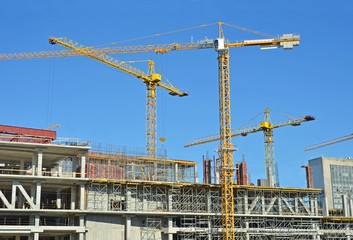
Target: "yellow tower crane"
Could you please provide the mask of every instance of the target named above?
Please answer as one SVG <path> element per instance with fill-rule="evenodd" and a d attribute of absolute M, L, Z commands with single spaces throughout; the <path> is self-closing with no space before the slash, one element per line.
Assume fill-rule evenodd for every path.
<path fill-rule="evenodd" d="M 177 88 L 170 84 L 170 82 L 166 83 L 162 82 L 160 74 L 155 73 L 154 66 L 155 65 L 153 61 L 149 59 L 149 67 L 148 74 L 146 74 L 142 71 L 127 64 L 111 57 L 103 53 L 97 52 L 93 49 L 76 42 L 67 38 L 49 38 L 49 42 L 52 44 L 57 44 L 91 58 L 95 60 L 117 69 L 133 76 L 141 79 L 145 83 L 147 88 L 146 101 L 146 149 L 147 157 L 153 158 L 157 158 L 157 102 L 157 97 L 156 93 L 157 87 L 167 90 L 172 95 L 177 95 L 181 97 L 188 95 L 186 92 L 182 92 Z"/>
<path fill-rule="evenodd" d="M 316 119 L 310 115 L 305 116 L 301 116 L 296 118 L 285 115 L 289 117 L 289 119 L 271 123 L 270 114 L 270 109 L 266 108 L 262 113 L 264 113 L 264 121 L 255 126 L 246 127 L 237 129 L 232 131 L 231 135 L 232 137 L 241 136 L 246 136 L 250 133 L 253 133 L 262 131 L 264 135 L 264 142 L 265 164 L 266 176 L 268 183 L 269 187 L 279 186 L 278 178 L 276 180 L 276 169 L 274 156 L 273 133 L 273 129 L 286 126 L 298 126 L 302 124 L 300 123 L 311 121 Z M 217 141 L 221 138 L 218 133 L 210 136 L 194 139 L 183 147 L 188 147 L 202 144 Z M 260 116 L 259 114 L 254 117 Z"/>
<path fill-rule="evenodd" d="M 197 42 L 148 45 L 117 47 L 91 48 L 80 49 L 80 51 L 71 50 L 67 51 L 49 51 L 22 53 L 0 54 L 0 60 L 39 58 L 78 56 L 87 55 L 91 53 L 94 55 L 101 54 L 143 53 L 144 52 L 167 53 L 172 51 L 181 50 L 214 49 L 218 52 L 218 71 L 219 93 L 219 115 L 220 143 L 219 147 L 220 173 L 222 193 L 222 213 L 223 235 L 224 240 L 235 240 L 234 222 L 233 178 L 234 173 L 233 160 L 233 151 L 235 150 L 231 142 L 231 126 L 230 103 L 229 55 L 229 48 L 251 46 L 259 46 L 263 49 L 276 48 L 291 49 L 295 46 L 299 45 L 300 39 L 299 35 L 291 34 L 285 34 L 279 37 L 275 37 L 255 31 L 221 22 L 216 23 L 203 25 L 198 27 L 205 27 L 211 25 L 218 24 L 219 33 L 217 39 Z M 260 39 L 240 41 L 233 43 L 226 42 L 221 25 L 225 25 L 257 34 L 266 36 L 266 39 Z M 196 27 L 184 29 L 185 30 L 197 28 Z M 152 36 L 159 36 L 163 34 L 156 34 Z M 183 30 L 174 31 L 172 32 L 178 32 Z"/>

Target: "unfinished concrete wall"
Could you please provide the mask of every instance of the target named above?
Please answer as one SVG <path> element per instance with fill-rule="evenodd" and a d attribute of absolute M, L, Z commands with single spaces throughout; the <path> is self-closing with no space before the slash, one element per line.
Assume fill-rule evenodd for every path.
<path fill-rule="evenodd" d="M 109 240 L 124 239 L 125 229 L 125 223 L 124 218 L 120 216 L 98 215 L 88 215 L 86 218 L 86 227 L 87 231 L 86 236 L 86 240 L 95 240 L 100 239 Z"/>

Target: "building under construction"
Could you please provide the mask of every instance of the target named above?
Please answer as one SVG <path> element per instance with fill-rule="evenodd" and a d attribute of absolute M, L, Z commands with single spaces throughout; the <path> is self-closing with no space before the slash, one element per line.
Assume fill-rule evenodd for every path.
<path fill-rule="evenodd" d="M 85 143 L 68 139 L 61 142 L 55 141 L 56 135 L 54 131 L 0 126 L 0 208 L 0 239 L 13 240 L 54 240 L 139 239 L 143 240 L 152 239 L 180 240 L 185 239 L 222 239 L 221 188 L 219 184 L 211 183 L 198 184 L 196 162 L 165 159 L 155 159 L 128 155 L 113 148 L 109 150 L 94 151 Z M 321 189 L 307 189 L 268 187 L 259 187 L 247 185 L 234 185 L 235 221 L 234 230 L 238 239 L 350 239 L 353 234 L 353 218 L 336 211 L 322 211 L 320 204 Z M 243 165 L 238 170 L 243 183 L 248 181 L 242 172 L 247 167 Z M 330 214 L 336 216 L 322 216 Z"/>

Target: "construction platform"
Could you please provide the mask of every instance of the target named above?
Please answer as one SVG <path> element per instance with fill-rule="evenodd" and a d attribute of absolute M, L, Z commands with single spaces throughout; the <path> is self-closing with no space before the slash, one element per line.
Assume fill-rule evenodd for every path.
<path fill-rule="evenodd" d="M 221 188 L 219 184 L 198 184 L 196 162 L 165 159 L 156 159 L 134 156 L 128 156 L 123 153 L 91 152 L 90 147 L 78 142 L 53 143 L 13 142 L 7 140 L 0 143 L 0 239 L 32 240 L 54 240 L 139 239 L 143 240 L 152 239 L 180 240 L 185 239 L 222 239 Z M 329 211 L 336 216 L 324 216 L 320 206 L 321 189 L 259 187 L 234 185 L 235 227 L 237 239 L 350 239 L 353 235 L 353 218 L 342 216 L 342 211 Z"/>

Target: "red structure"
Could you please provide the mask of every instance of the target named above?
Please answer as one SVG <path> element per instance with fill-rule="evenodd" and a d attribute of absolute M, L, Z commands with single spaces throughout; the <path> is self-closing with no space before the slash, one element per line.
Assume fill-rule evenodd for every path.
<path fill-rule="evenodd" d="M 248 173 L 247 168 L 247 164 L 245 161 L 237 164 L 236 163 L 236 168 L 237 168 L 236 172 L 237 180 L 237 185 L 248 185 L 249 183 Z"/>
<path fill-rule="evenodd" d="M 14 126 L 0 125 L 0 140 L 3 141 L 21 142 L 38 143 L 52 143 L 52 141 L 56 139 L 56 131 L 47 130 L 30 128 L 18 127 Z"/>
<path fill-rule="evenodd" d="M 212 177 L 214 180 L 214 182 L 217 182 L 216 177 L 216 164 L 215 157 L 212 158 L 214 159 L 205 159 L 205 156 L 203 156 L 203 183 L 208 184 L 212 184 Z M 208 158 L 207 156 L 206 158 Z"/>
<path fill-rule="evenodd" d="M 313 180 L 312 171 L 312 167 L 307 165 L 303 165 L 305 166 L 301 166 L 301 167 L 306 169 L 306 176 L 307 184 L 307 188 L 313 188 Z"/>

